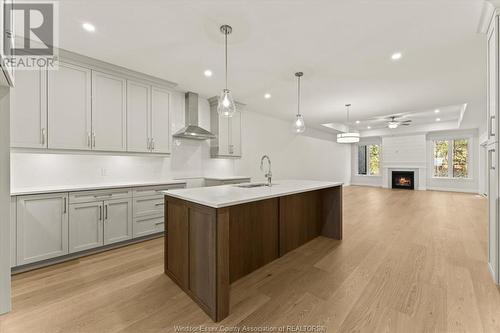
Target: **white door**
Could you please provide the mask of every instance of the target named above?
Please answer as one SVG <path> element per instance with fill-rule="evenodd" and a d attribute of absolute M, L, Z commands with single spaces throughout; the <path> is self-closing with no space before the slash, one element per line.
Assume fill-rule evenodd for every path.
<path fill-rule="evenodd" d="M 488 230 L 489 236 L 489 241 L 488 258 L 490 269 L 494 277 L 496 283 L 499 283 L 499 252 L 498 225 L 497 221 L 498 217 L 498 186 L 497 165 L 496 148 L 497 144 L 496 144 L 488 148 L 488 165 L 489 169 L 488 176 L 488 192 L 489 214 L 489 226 Z"/>
<path fill-rule="evenodd" d="M 104 201 L 104 245 L 105 245 L 125 240 L 132 238 L 132 199 L 118 199 L 112 200 Z"/>
<path fill-rule="evenodd" d="M 170 122 L 169 118 L 170 102 L 170 94 L 168 91 L 153 87 L 152 92 L 151 124 L 152 150 L 158 153 L 170 153 Z"/>
<path fill-rule="evenodd" d="M 21 265 L 52 258 L 63 255 L 68 254 L 68 196 L 66 192 L 65 194 L 49 194 L 22 196 L 17 198 L 17 265 Z"/>
<path fill-rule="evenodd" d="M 49 71 L 48 76 L 48 126 L 49 130 L 48 147 L 54 149 L 68 149 L 91 150 L 91 70 L 78 66 L 63 63 L 59 63 L 59 70 Z"/>
<path fill-rule="evenodd" d="M 126 115 L 126 80 L 122 78 L 100 72 L 92 71 L 92 121 L 93 149 L 104 151 L 126 151 L 126 130 L 127 126 Z"/>
<path fill-rule="evenodd" d="M 103 202 L 99 201 L 99 202 L 76 204 L 71 204 L 69 210 L 69 252 L 71 253 L 85 250 L 101 246 L 103 245 Z"/>
<path fill-rule="evenodd" d="M 16 87 L 11 90 L 11 147 L 36 148 L 47 148 L 47 80 L 46 71 L 40 70 L 24 70 L 16 72 Z"/>
<path fill-rule="evenodd" d="M 149 152 L 150 142 L 150 110 L 151 86 L 132 81 L 127 81 L 127 150 L 133 152 Z"/>
<path fill-rule="evenodd" d="M 229 131 L 230 133 L 228 147 L 228 151 L 229 155 L 234 156 L 241 156 L 241 112 L 238 111 L 234 113 L 233 117 L 230 118 L 229 123 Z"/>

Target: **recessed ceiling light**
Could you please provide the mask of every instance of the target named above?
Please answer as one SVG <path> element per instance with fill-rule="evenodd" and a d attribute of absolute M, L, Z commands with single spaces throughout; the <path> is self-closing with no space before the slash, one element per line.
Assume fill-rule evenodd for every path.
<path fill-rule="evenodd" d="M 83 29 L 89 32 L 95 32 L 96 29 L 94 25 L 90 23 L 87 22 L 82 24 Z"/>
<path fill-rule="evenodd" d="M 391 59 L 395 61 L 400 60 L 402 57 L 402 53 L 400 52 L 395 52 L 397 53 L 393 53 L 391 56 Z"/>
<path fill-rule="evenodd" d="M 367 126 L 367 129 L 371 129 L 371 126 Z"/>
<path fill-rule="evenodd" d="M 265 99 L 270 99 L 271 98 L 271 94 L 269 93 L 265 93 L 264 96 Z"/>
<path fill-rule="evenodd" d="M 436 112 L 436 114 L 440 112 L 440 110 L 439 109 L 435 109 L 434 112 L 435 114 Z"/>
<path fill-rule="evenodd" d="M 208 69 L 204 71 L 204 75 L 207 77 L 211 77 L 213 74 L 211 70 Z"/>
<path fill-rule="evenodd" d="M 438 123 L 441 119 L 440 118 L 436 118 L 436 120 Z"/>
<path fill-rule="evenodd" d="M 361 122 L 358 120 L 356 120 L 356 124 L 359 124 Z"/>

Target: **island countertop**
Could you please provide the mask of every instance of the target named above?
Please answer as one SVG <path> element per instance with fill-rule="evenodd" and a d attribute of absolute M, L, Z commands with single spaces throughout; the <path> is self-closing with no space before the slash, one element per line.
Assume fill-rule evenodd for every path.
<path fill-rule="evenodd" d="M 179 189 L 164 191 L 162 193 L 168 196 L 215 208 L 219 208 L 272 198 L 277 197 L 339 186 L 343 186 L 342 182 L 317 181 L 311 180 L 275 180 L 272 187 L 266 187 L 243 188 L 236 185 L 228 185 L 183 189 Z"/>

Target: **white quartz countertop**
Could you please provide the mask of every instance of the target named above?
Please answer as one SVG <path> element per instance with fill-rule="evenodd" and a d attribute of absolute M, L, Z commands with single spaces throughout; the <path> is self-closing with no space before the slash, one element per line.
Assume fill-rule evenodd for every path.
<path fill-rule="evenodd" d="M 220 181 L 233 180 L 250 179 L 252 178 L 248 176 L 231 176 L 227 177 L 221 176 L 215 176 L 213 177 L 203 177 L 207 180 L 213 180 Z"/>
<path fill-rule="evenodd" d="M 215 208 L 220 208 L 240 204 L 266 199 L 321 189 L 344 185 L 340 182 L 317 181 L 309 180 L 275 180 L 272 187 L 266 187 L 242 188 L 235 185 L 226 185 L 210 187 L 179 189 L 163 191 L 164 195 Z"/>
<path fill-rule="evenodd" d="M 51 186 L 29 187 L 15 188 L 11 189 L 11 196 L 27 195 L 48 193 L 80 191 L 91 190 L 112 189 L 116 188 L 137 187 L 150 186 L 163 185 L 186 184 L 186 181 L 182 180 L 161 180 L 163 181 L 149 182 L 140 182 L 120 183 L 98 184 L 64 185 L 66 186 Z"/>

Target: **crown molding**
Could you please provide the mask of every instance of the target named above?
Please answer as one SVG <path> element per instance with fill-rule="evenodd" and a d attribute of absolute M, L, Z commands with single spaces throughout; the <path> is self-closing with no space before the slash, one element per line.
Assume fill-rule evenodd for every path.
<path fill-rule="evenodd" d="M 478 25 L 477 32 L 480 33 L 486 34 L 488 30 L 488 28 L 493 17 L 499 10 L 500 12 L 500 0 L 487 0 L 485 1 L 484 1 L 480 19 Z"/>

